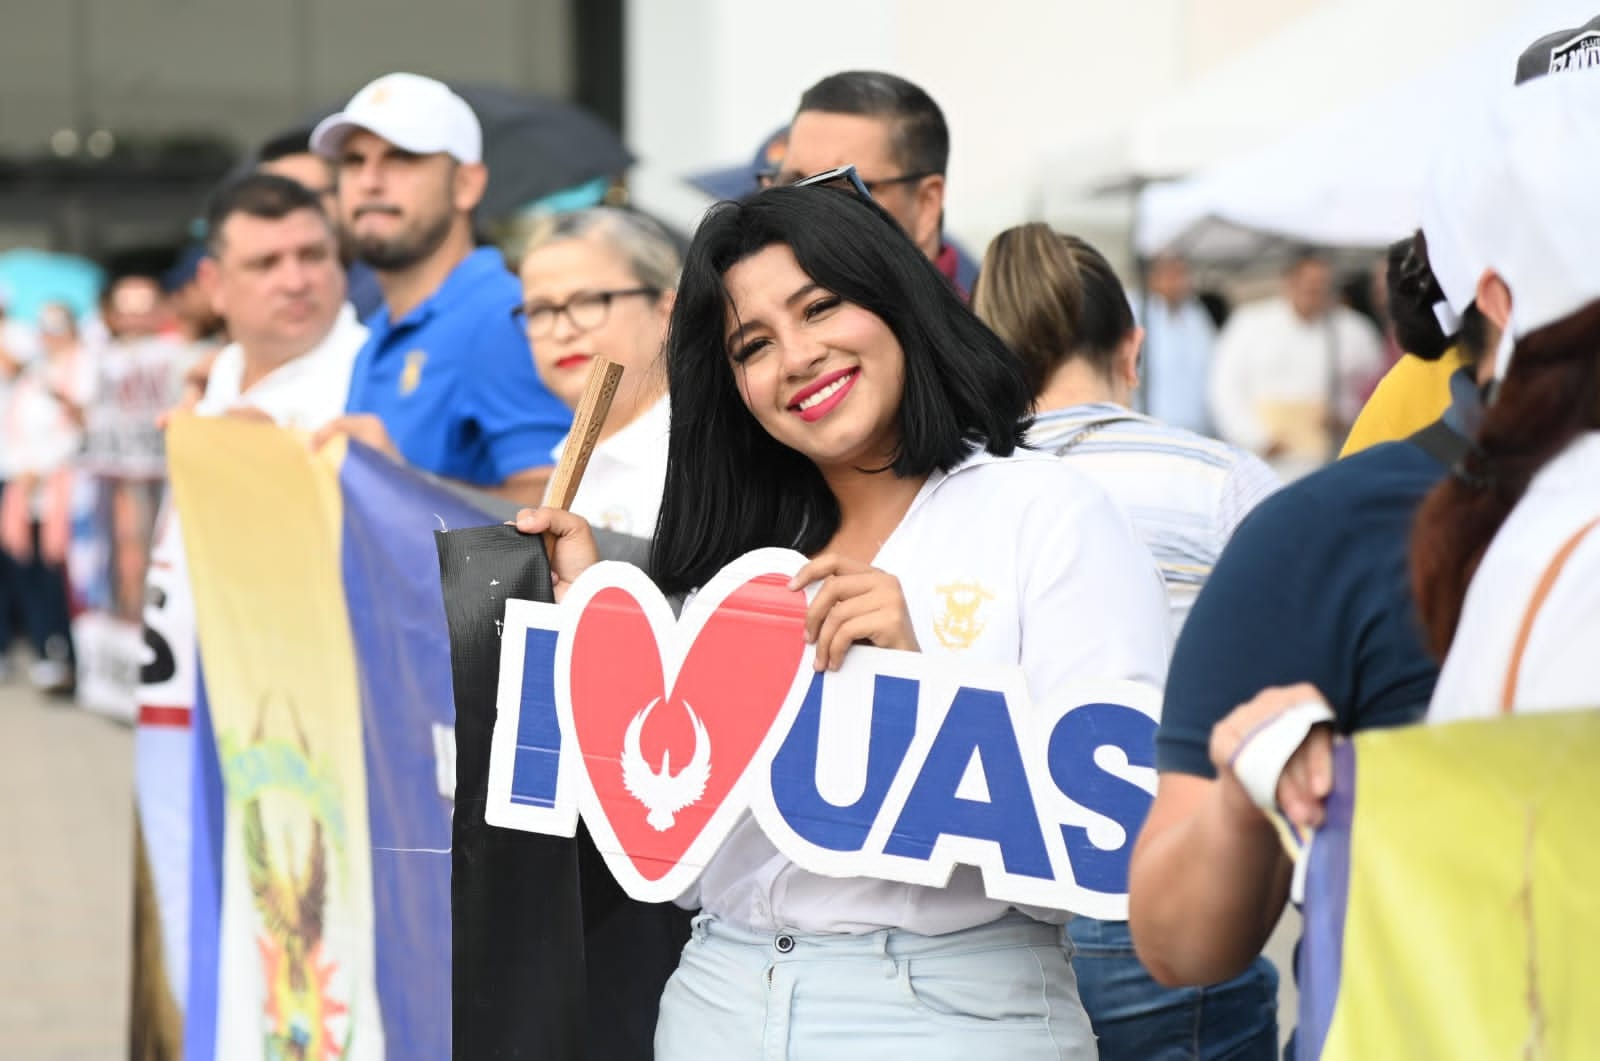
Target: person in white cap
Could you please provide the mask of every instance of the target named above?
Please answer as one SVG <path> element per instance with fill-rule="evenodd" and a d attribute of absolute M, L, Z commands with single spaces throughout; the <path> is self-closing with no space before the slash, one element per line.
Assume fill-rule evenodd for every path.
<path fill-rule="evenodd" d="M 552 448 L 567 434 L 572 414 L 538 379 L 527 340 L 512 314 L 520 302 L 520 287 L 495 248 L 475 248 L 472 215 L 487 186 L 480 123 L 469 105 L 440 81 L 408 73 L 391 73 L 360 89 L 344 110 L 322 121 L 311 134 L 312 150 L 336 162 L 340 219 L 354 242 L 357 256 L 377 271 L 386 306 L 370 320 L 371 336 L 356 360 L 346 413 L 315 436 L 318 444 L 341 432 L 422 469 L 515 499 L 537 503 L 548 480 Z"/>
<path fill-rule="evenodd" d="M 1500 331 L 1490 396 L 1473 450 L 1460 473 L 1441 484 L 1423 504 L 1413 542 L 1413 569 L 1433 651 L 1447 655 L 1429 712 L 1430 721 L 1600 705 L 1600 673 L 1591 656 L 1600 638 L 1600 390 L 1600 200 L 1600 69 L 1528 84 L 1508 98 L 1478 133 L 1481 147 L 1468 166 L 1448 159 L 1441 177 L 1459 186 L 1463 272 L 1475 286 L 1477 303 Z"/>

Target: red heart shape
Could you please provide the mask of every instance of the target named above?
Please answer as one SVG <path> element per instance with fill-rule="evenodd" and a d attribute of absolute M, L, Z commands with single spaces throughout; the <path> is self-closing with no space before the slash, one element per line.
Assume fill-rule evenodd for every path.
<path fill-rule="evenodd" d="M 804 635 L 805 594 L 787 589 L 787 574 L 763 574 L 741 582 L 716 605 L 696 632 L 676 623 L 669 630 L 654 629 L 647 610 L 629 589 L 609 585 L 590 595 L 572 629 L 569 680 L 572 727 L 598 808 L 633 868 L 646 881 L 659 881 L 677 867 L 746 772 L 790 694 L 807 651 Z M 685 637 L 693 638 L 668 689 L 662 660 L 678 657 Z"/>

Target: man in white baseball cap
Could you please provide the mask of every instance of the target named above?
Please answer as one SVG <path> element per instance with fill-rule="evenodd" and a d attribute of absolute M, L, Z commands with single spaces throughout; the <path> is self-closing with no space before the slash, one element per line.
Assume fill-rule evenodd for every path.
<path fill-rule="evenodd" d="M 461 163 L 472 164 L 482 162 L 482 140 L 480 124 L 469 104 L 438 80 L 401 72 L 385 75 L 367 85 L 352 98 L 344 110 L 326 118 L 315 127 L 310 140 L 313 151 L 328 157 L 336 156 L 346 136 L 357 129 L 371 132 L 404 150 L 420 155 L 439 153 L 448 154 Z"/>
<path fill-rule="evenodd" d="M 340 432 L 425 470 L 532 504 L 539 503 L 550 471 L 550 452 L 570 428 L 570 412 L 538 380 L 527 338 L 512 316 L 522 292 L 495 248 L 475 248 L 472 216 L 487 186 L 480 122 L 469 104 L 442 82 L 410 73 L 390 73 L 359 90 L 344 109 L 319 123 L 310 137 L 311 149 L 334 162 L 338 177 L 338 211 L 358 257 L 376 271 L 386 305 L 369 321 L 371 335 L 354 366 L 346 414 L 318 432 L 318 443 Z"/>

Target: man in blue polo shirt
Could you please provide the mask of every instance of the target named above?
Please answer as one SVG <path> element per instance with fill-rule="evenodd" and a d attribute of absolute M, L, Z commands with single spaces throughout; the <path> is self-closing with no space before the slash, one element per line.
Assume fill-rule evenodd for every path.
<path fill-rule="evenodd" d="M 421 468 L 525 503 L 539 504 L 550 473 L 551 453 L 570 428 L 570 412 L 538 380 L 526 337 L 513 315 L 521 289 L 494 248 L 474 248 L 472 214 L 487 185 L 478 119 L 467 103 L 439 81 L 406 73 L 391 73 L 360 89 L 345 109 L 320 123 L 311 135 L 311 148 L 336 164 L 340 215 L 359 256 L 376 271 L 386 304 L 370 321 L 371 335 L 354 366 L 346 415 L 319 432 L 318 443 L 340 432 Z"/>

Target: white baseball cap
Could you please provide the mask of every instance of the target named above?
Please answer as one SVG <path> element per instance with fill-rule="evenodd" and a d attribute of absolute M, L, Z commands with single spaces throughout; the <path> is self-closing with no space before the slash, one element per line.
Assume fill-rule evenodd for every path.
<path fill-rule="evenodd" d="M 409 73 L 398 72 L 381 76 L 357 92 L 342 111 L 322 120 L 314 129 L 309 140 L 313 152 L 328 158 L 336 157 L 350 131 L 366 130 L 404 150 L 417 154 L 446 153 L 463 163 L 477 163 L 482 161 L 482 134 L 479 120 L 469 104 L 439 80 Z"/>
<path fill-rule="evenodd" d="M 1600 298 L 1600 94 L 1600 70 L 1586 70 L 1530 82 L 1512 89 L 1441 154 L 1431 170 L 1424 202 L 1423 227 L 1433 270 L 1453 310 L 1459 313 L 1473 302 L 1478 279 L 1492 269 L 1512 293 L 1511 321 L 1496 357 L 1496 378 L 1504 378 L 1514 340 L 1561 320 Z"/>

